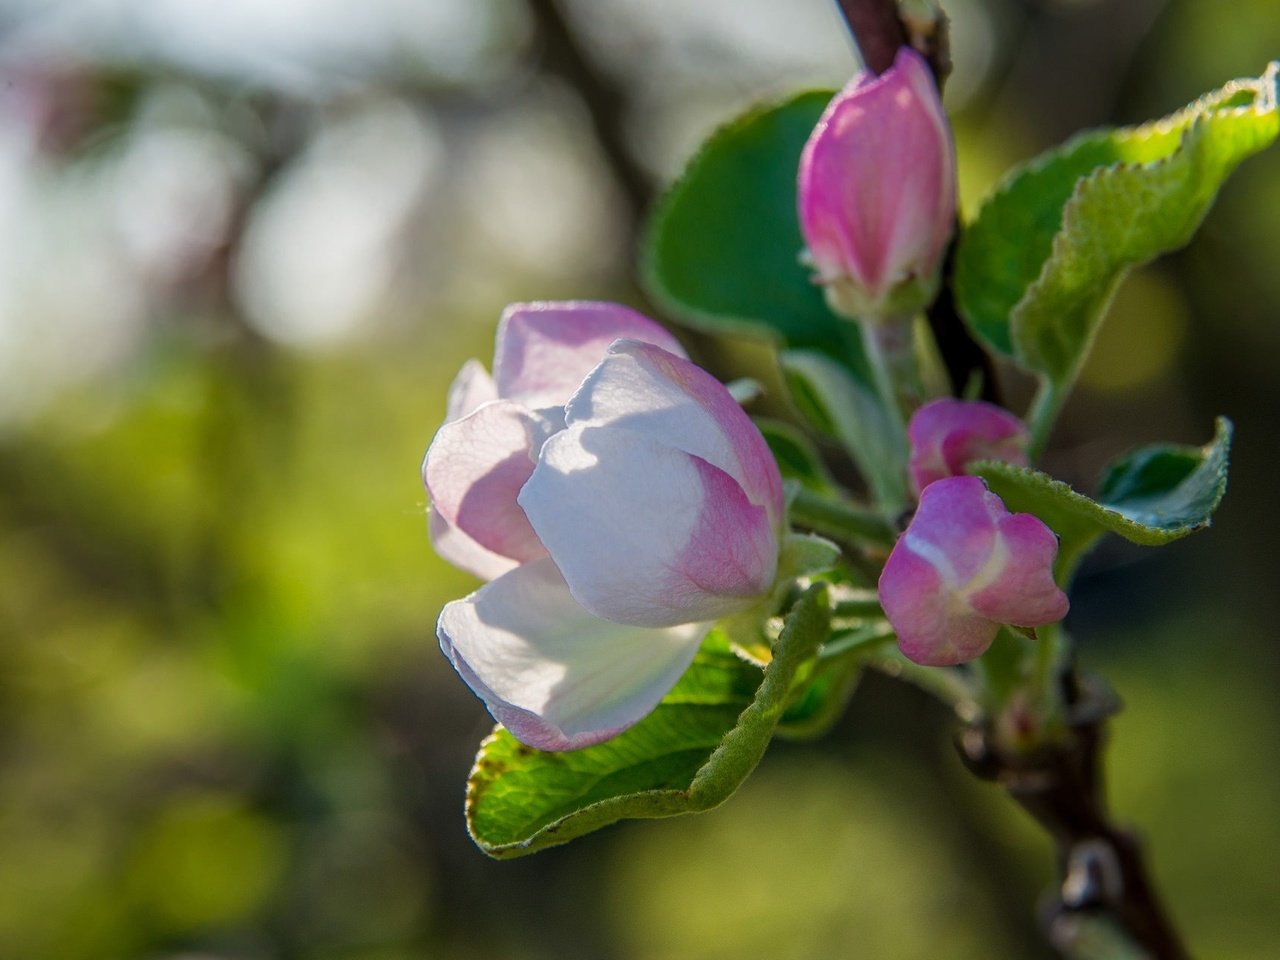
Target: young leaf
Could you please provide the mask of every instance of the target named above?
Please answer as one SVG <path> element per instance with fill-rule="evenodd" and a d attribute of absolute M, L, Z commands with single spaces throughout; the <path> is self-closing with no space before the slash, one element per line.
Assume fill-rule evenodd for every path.
<path fill-rule="evenodd" d="M 815 426 L 840 440 L 867 482 L 876 505 L 888 516 L 900 511 L 906 499 L 906 475 L 907 443 L 901 427 L 886 412 L 869 380 L 861 378 L 823 354 L 808 350 L 790 350 L 780 354 L 779 360 L 796 404 Z"/>
<path fill-rule="evenodd" d="M 828 310 L 822 294 L 798 259 L 803 247 L 796 209 L 796 180 L 800 153 L 833 91 L 806 92 L 776 105 L 755 109 L 716 131 L 659 203 L 642 244 L 641 277 L 656 301 L 683 323 L 714 333 L 730 331 L 762 336 L 785 345 L 814 347 L 838 355 L 844 345 L 843 322 Z"/>
<path fill-rule="evenodd" d="M 759 762 L 786 707 L 797 671 L 814 653 L 830 626 L 825 585 L 815 584 L 793 605 L 762 681 L 759 669 L 734 657 L 714 633 L 687 673 L 653 713 L 623 734 L 602 744 L 569 753 L 546 753 L 522 745 L 500 726 L 483 743 L 467 786 L 466 814 L 471 835 L 484 852 L 498 859 L 519 856 L 566 842 L 624 818 L 656 818 L 706 810 L 728 799 Z"/>
<path fill-rule="evenodd" d="M 959 307 L 976 334 L 992 347 L 1046 377 L 1060 393 L 1075 378 L 1116 285 L 1128 269 L 1187 243 L 1208 211 L 1221 184 L 1242 160 L 1272 143 L 1280 132 L 1277 92 L 1280 65 L 1273 63 L 1260 79 L 1234 81 L 1167 118 L 1138 127 L 1089 132 L 1019 168 L 984 206 L 963 236 L 957 253 L 956 290 Z"/>
<path fill-rule="evenodd" d="M 836 489 L 835 483 L 812 442 L 802 431 L 783 421 L 756 416 L 753 421 L 761 432 L 778 464 L 783 479 L 796 481 L 804 488 L 822 494 L 828 494 Z"/>
<path fill-rule="evenodd" d="M 1159 445 L 1143 448 L 1118 459 L 1106 469 L 1097 502 L 1039 471 L 995 461 L 982 461 L 971 465 L 969 471 L 982 477 L 1012 512 L 1034 513 L 1061 538 L 1057 568 L 1060 583 L 1072 572 L 1077 561 L 1105 532 L 1114 532 L 1137 544 L 1163 545 L 1209 525 L 1213 513 L 1225 495 L 1232 428 L 1226 417 L 1217 419 L 1215 437 L 1207 446 Z"/>

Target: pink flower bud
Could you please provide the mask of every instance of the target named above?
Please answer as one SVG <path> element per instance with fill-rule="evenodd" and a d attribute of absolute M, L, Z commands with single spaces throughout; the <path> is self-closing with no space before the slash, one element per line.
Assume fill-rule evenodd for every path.
<path fill-rule="evenodd" d="M 928 303 L 936 291 L 939 265 L 955 222 L 955 163 L 949 127 L 930 71 L 923 58 L 906 46 L 899 51 L 893 65 L 880 76 L 861 71 L 828 106 L 806 144 L 800 160 L 798 188 L 799 219 L 811 263 L 833 309 L 844 315 L 870 320 L 914 313 Z"/>
<path fill-rule="evenodd" d="M 879 595 L 884 613 L 896 632 L 901 650 L 913 662 L 933 666 L 953 665 L 977 658 L 990 646 L 1002 624 L 1030 628 L 1056 622 L 1065 616 L 1070 603 L 1053 579 L 1052 571 L 1058 548 L 1057 539 L 1045 524 L 1032 514 L 1010 514 L 999 497 L 989 491 L 980 477 L 946 477 L 925 487 L 916 514 L 891 553 L 879 580 Z"/>
<path fill-rule="evenodd" d="M 1023 422 L 1005 409 L 985 402 L 943 398 L 927 404 L 916 411 L 908 426 L 908 438 L 911 448 L 909 470 L 915 492 L 919 495 L 929 484 L 946 477 L 963 475 L 968 463 L 982 459 L 1000 460 L 1020 466 L 1028 465 L 1027 450 L 1029 435 Z"/>

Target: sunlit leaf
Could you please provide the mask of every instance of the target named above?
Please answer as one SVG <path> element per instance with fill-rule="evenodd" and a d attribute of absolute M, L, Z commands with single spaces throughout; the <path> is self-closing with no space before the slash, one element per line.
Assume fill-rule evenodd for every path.
<path fill-rule="evenodd" d="M 793 606 L 762 680 L 760 670 L 738 659 L 714 639 L 705 646 L 688 672 L 651 715 L 618 737 L 580 751 L 550 754 L 522 745 L 500 726 L 483 744 L 468 784 L 466 810 L 471 836 L 486 853 L 499 858 L 518 856 L 563 843 L 624 818 L 656 818 L 706 810 L 726 800 L 758 764 L 788 703 L 795 675 L 825 636 L 830 620 L 824 585 L 814 585 Z"/>
<path fill-rule="evenodd" d="M 680 321 L 715 334 L 727 331 L 757 335 L 789 346 L 807 346 L 839 354 L 843 346 L 842 322 L 829 311 L 822 293 L 798 258 L 803 246 L 796 210 L 796 179 L 800 152 L 833 91 L 812 91 L 749 112 L 716 131 L 657 206 L 642 247 L 642 276 L 654 297 Z"/>
<path fill-rule="evenodd" d="M 956 270 L 957 301 L 974 332 L 992 348 L 1012 357 L 1059 387 L 1069 385 L 1081 366 L 1117 283 L 1130 268 L 1187 243 L 1207 213 L 1223 181 L 1242 160 L 1272 143 L 1280 132 L 1277 92 L 1280 65 L 1272 64 L 1260 79 L 1235 81 L 1165 119 L 1137 127 L 1089 132 L 1017 169 L 981 210 L 960 241 Z"/>

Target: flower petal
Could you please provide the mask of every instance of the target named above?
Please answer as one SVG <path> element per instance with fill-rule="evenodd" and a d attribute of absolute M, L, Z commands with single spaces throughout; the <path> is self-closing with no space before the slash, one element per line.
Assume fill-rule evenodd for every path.
<path fill-rule="evenodd" d="M 571 750 L 595 744 L 616 735 L 650 713 L 688 667 L 711 624 L 698 622 L 660 630 L 623 626 L 595 618 L 575 602 L 551 560 L 539 560 L 519 566 L 466 598 L 446 605 L 436 629 L 442 650 L 475 693 L 484 700 L 491 714 L 523 743 L 544 750 Z"/>
<path fill-rule="evenodd" d="M 492 378 L 479 361 L 472 359 L 465 362 L 449 388 L 447 402 L 446 422 L 457 420 L 473 412 L 486 402 L 498 399 L 497 387 Z"/>
<path fill-rule="evenodd" d="M 617 622 L 652 627 L 715 619 L 741 611 L 769 590 L 776 574 L 778 541 L 765 509 L 751 503 L 734 478 L 709 462 L 631 430 L 577 425 L 555 435 L 545 444 L 537 466 L 518 499 L 535 530 L 562 572 L 575 598 L 593 614 Z"/>
<path fill-rule="evenodd" d="M 449 522 L 433 506 L 429 508 L 429 533 L 436 553 L 446 561 L 484 580 L 491 580 L 514 568 L 518 562 L 486 549 Z"/>
<path fill-rule="evenodd" d="M 990 403 L 943 398 L 929 403 L 918 409 L 912 417 L 908 430 L 911 452 L 909 471 L 917 494 L 934 481 L 947 477 L 962 475 L 968 463 L 982 459 L 996 459 L 1022 466 L 1028 465 L 1027 449 L 1029 435 L 1023 422 L 1007 410 Z"/>
<path fill-rule="evenodd" d="M 1025 627 L 1033 627 L 1058 621 L 1067 615 L 1070 601 L 1053 579 L 1053 567 L 1058 548 L 1058 539 L 1043 522 L 1031 514 L 1012 514 L 998 521 L 998 536 L 1009 559 L 998 579 L 970 595 L 969 602 L 976 611 L 998 622 Z"/>
<path fill-rule="evenodd" d="M 458 529 L 487 551 L 519 561 L 534 559 L 546 553 L 516 500 L 517 494 L 534 469 L 533 455 L 549 428 L 541 418 L 517 404 L 503 400 L 487 403 L 464 418 L 441 426 L 429 449 L 423 467 L 423 477 L 435 508 L 447 523 Z"/>
<path fill-rule="evenodd" d="M 878 584 L 883 611 L 897 633 L 901 649 L 911 660 L 928 665 L 948 665 L 975 658 L 988 647 L 1002 624 L 1032 627 L 1057 621 L 1066 614 L 1069 601 L 1053 581 L 1052 572 L 1058 544 L 1053 534 L 1038 518 L 1029 514 L 1010 514 L 999 497 L 989 491 L 981 478 L 964 476 L 938 479 L 923 490 L 915 516 L 891 553 Z"/>
<path fill-rule="evenodd" d="M 631 308 L 607 302 L 563 301 L 514 304 L 505 309 L 498 328 L 493 374 L 501 397 L 518 401 L 531 409 L 564 405 L 590 371 L 602 359 L 610 343 L 624 337 L 654 344 L 683 357 L 685 352 L 673 336 L 654 321 Z"/>
<path fill-rule="evenodd" d="M 759 431 L 720 382 L 693 363 L 648 344 L 624 340 L 613 345 L 604 360 L 591 372 L 566 408 L 566 423 L 626 429 L 705 460 L 733 477 L 753 504 L 765 508 L 771 524 L 780 525 L 783 506 L 781 479 L 776 461 Z"/>
<path fill-rule="evenodd" d="M 894 549 L 885 565 L 879 584 L 879 595 L 883 610 L 897 634 L 899 646 L 905 656 L 917 663 L 930 666 L 946 666 L 962 663 L 980 656 L 992 643 L 999 629 L 999 624 L 956 603 L 939 570 L 926 558 L 906 549 Z"/>

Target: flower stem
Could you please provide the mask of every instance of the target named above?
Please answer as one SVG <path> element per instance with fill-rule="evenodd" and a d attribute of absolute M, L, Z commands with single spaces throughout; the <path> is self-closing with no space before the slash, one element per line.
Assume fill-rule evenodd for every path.
<path fill-rule="evenodd" d="M 832 538 L 843 544 L 857 545 L 867 543 L 882 546 L 891 546 L 896 537 L 896 531 L 876 513 L 857 506 L 847 501 L 830 498 L 806 489 L 801 489 L 790 503 L 790 517 L 796 523 L 815 532 Z"/>
<path fill-rule="evenodd" d="M 877 386 L 886 405 L 902 424 L 924 400 L 926 392 L 915 348 L 913 319 L 909 316 L 876 319 L 862 324 L 865 347 L 876 377 Z"/>
<path fill-rule="evenodd" d="M 1046 379 L 1041 382 L 1026 416 L 1030 437 L 1029 452 L 1031 460 L 1035 462 L 1043 451 L 1066 396 L 1066 392 L 1062 390 L 1051 381 Z"/>

